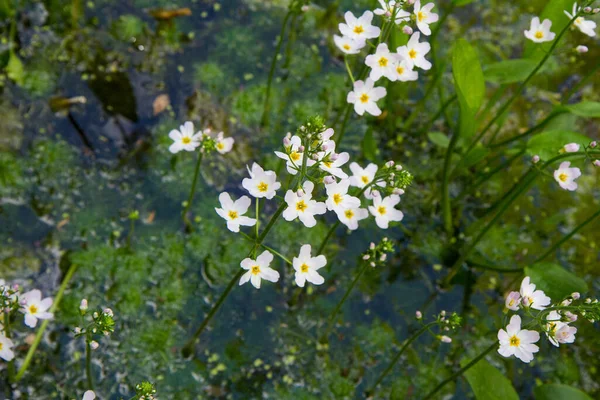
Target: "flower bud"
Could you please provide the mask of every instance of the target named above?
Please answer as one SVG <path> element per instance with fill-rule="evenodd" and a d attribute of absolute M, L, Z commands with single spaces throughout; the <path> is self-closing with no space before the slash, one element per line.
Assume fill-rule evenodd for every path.
<path fill-rule="evenodd" d="M 375 249 L 375 243 L 373 242 L 370 243 L 370 248 L 371 250 Z"/>
<path fill-rule="evenodd" d="M 371 267 L 375 267 L 376 266 L 375 262 L 371 262 L 370 265 Z"/>
<path fill-rule="evenodd" d="M 396 163 L 392 160 L 391 160 L 385 163 L 386 168 L 387 167 L 390 168 L 394 166 L 395 164 Z"/>
<path fill-rule="evenodd" d="M 106 314 L 111 317 L 115 316 L 114 315 L 113 312 L 110 308 L 106 308 L 102 311 Z"/>
<path fill-rule="evenodd" d="M 443 309 L 440 313 L 441 316 L 445 316 L 446 315 L 446 311 L 444 310 Z"/>
<path fill-rule="evenodd" d="M 571 295 L 571 297 L 575 300 L 581 299 L 579 298 L 581 297 L 579 292 L 573 292 Z"/>
<path fill-rule="evenodd" d="M 380 261 L 383 262 L 386 260 L 387 256 L 387 254 L 382 254 L 380 258 Z"/>
<path fill-rule="evenodd" d="M 302 145 L 300 146 L 299 146 L 298 150 L 299 152 L 303 152 L 305 151 L 305 147 Z"/>
<path fill-rule="evenodd" d="M 380 192 L 376 190 L 371 190 L 371 196 L 375 198 L 378 197 L 380 197 Z"/>
<path fill-rule="evenodd" d="M 586 7 L 585 7 L 583 11 L 586 13 L 590 13 L 592 12 L 592 8 L 588 6 Z"/>
<path fill-rule="evenodd" d="M 291 140 L 287 136 L 285 137 L 284 137 L 283 141 L 283 145 L 287 147 L 291 145 Z"/>
<path fill-rule="evenodd" d="M 540 157 L 538 155 L 534 155 L 532 158 L 532 162 L 535 164 L 539 162 L 540 161 Z"/>
<path fill-rule="evenodd" d="M 385 14 L 386 17 L 391 17 L 392 13 L 390 11 L 386 11 Z"/>
<path fill-rule="evenodd" d="M 334 153 L 330 155 L 330 159 L 331 161 L 335 161 L 339 158 L 339 154 L 335 153 Z"/>
<path fill-rule="evenodd" d="M 592 10 L 593 14 L 597 14 L 600 13 L 600 8 L 595 8 Z"/>
<path fill-rule="evenodd" d="M 406 0 L 406 4 L 411 5 L 413 5 L 415 2 L 415 0 Z"/>
<path fill-rule="evenodd" d="M 401 171 L 403 169 L 402 165 L 396 165 L 395 169 L 398 171 Z"/>
<path fill-rule="evenodd" d="M 440 337 L 441 342 L 446 343 L 451 343 L 452 341 L 453 340 L 449 337 L 445 335 L 444 335 Z"/>
<path fill-rule="evenodd" d="M 326 152 L 329 148 L 329 144 L 330 143 L 326 142 L 322 144 L 321 149 Z"/>
<path fill-rule="evenodd" d="M 404 190 L 399 188 L 395 188 L 394 190 L 393 188 L 393 194 L 399 195 L 403 195 L 405 192 Z"/>
<path fill-rule="evenodd" d="M 363 261 L 364 259 L 365 261 L 370 259 L 370 255 L 366 254 L 362 257 Z"/>
<path fill-rule="evenodd" d="M 88 308 L 88 303 L 87 299 L 82 299 L 80 303 L 79 309 L 82 311 L 86 311 Z"/>
<path fill-rule="evenodd" d="M 327 185 L 334 183 L 335 183 L 335 178 L 332 176 L 326 176 L 323 181 Z"/>
<path fill-rule="evenodd" d="M 80 334 L 81 332 L 81 328 L 79 327 L 75 327 L 74 329 L 74 333 L 76 334 Z"/>
<path fill-rule="evenodd" d="M 296 193 L 297 196 L 300 197 L 304 196 L 304 192 L 302 188 L 301 188 L 297 190 Z"/>
<path fill-rule="evenodd" d="M 422 319 L 422 314 L 421 312 L 417 310 L 415 314 L 416 319 L 418 319 L 418 320 Z"/>
<path fill-rule="evenodd" d="M 510 292 L 506 298 L 505 303 L 506 308 L 514 311 L 518 310 L 520 301 L 521 301 L 521 297 L 519 292 L 513 291 L 514 292 Z"/>
<path fill-rule="evenodd" d="M 586 53 L 589 51 L 588 47 L 583 45 L 580 45 L 575 48 L 575 50 L 576 52 L 581 54 Z"/>
<path fill-rule="evenodd" d="M 571 311 L 566 311 L 564 315 L 570 322 L 575 322 L 577 319 L 577 315 L 570 312 Z"/>
<path fill-rule="evenodd" d="M 561 302 L 562 307 L 563 306 L 569 306 L 572 302 L 572 300 L 568 299 L 566 299 Z"/>
<path fill-rule="evenodd" d="M 579 151 L 580 147 L 579 144 L 575 143 L 571 143 L 564 145 L 564 147 L 563 148 L 565 152 L 575 152 Z"/>
<path fill-rule="evenodd" d="M 319 155 L 317 153 L 313 153 L 315 154 L 312 154 L 311 158 L 316 161 L 320 160 L 319 159 Z"/>
<path fill-rule="evenodd" d="M 95 350 L 99 347 L 99 343 L 95 341 L 91 341 L 90 344 L 91 349 L 94 350 Z"/>
<path fill-rule="evenodd" d="M 597 143 L 596 141 L 592 141 L 589 145 L 590 148 L 594 148 L 597 147 Z"/>
<path fill-rule="evenodd" d="M 301 11 L 304 12 L 305 12 L 309 11 L 310 7 L 309 5 L 304 5 L 301 7 Z"/>
<path fill-rule="evenodd" d="M 596 159 L 598 160 L 596 160 L 593 162 L 594 166 L 599 167 L 600 167 L 600 160 Z"/>
<path fill-rule="evenodd" d="M 402 32 L 407 35 L 412 35 L 413 31 L 413 30 L 410 26 L 406 25 L 402 28 Z"/>

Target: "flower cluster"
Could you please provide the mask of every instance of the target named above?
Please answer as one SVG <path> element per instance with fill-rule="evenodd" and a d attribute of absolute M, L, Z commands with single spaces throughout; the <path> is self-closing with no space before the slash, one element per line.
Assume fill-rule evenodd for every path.
<path fill-rule="evenodd" d="M 327 129 L 319 117 L 315 117 L 299 128 L 295 135 L 289 133 L 284 137 L 282 151 L 275 151 L 275 155 L 285 161 L 287 171 L 292 177 L 274 218 L 281 216 L 288 222 L 298 220 L 309 229 L 317 225 L 317 216 L 325 215 L 328 211 L 333 212 L 341 223 L 351 230 L 357 229 L 361 221 L 372 215 L 380 228 L 387 229 L 390 222 L 401 221 L 404 214 L 395 208 L 400 201 L 400 196 L 412 180 L 412 175 L 391 161 L 380 167 L 372 163 L 364 168 L 353 162 L 349 166 L 353 176 L 348 175 L 344 168 L 351 158 L 347 152 L 336 153 L 336 143 L 332 139 L 334 132 L 332 128 Z M 215 208 L 217 214 L 227 221 L 228 230 L 239 232 L 241 226 L 256 226 L 260 215 L 251 218 L 245 215 L 252 204 L 249 196 L 243 196 L 234 201 L 228 193 L 220 193 L 219 198 L 221 207 Z M 249 177 L 242 179 L 242 186 L 257 203 L 262 198 L 269 200 L 275 198 L 281 185 L 274 171 L 266 170 L 255 162 L 248 170 Z M 326 265 L 325 257 L 320 255 L 312 258 L 310 245 L 304 245 L 292 264 L 296 272 L 296 283 L 303 288 L 306 281 L 317 285 L 323 283 L 323 279 L 316 271 Z M 247 272 L 240 278 L 240 284 L 250 281 L 256 288 L 260 287 L 261 279 L 277 282 L 280 274 L 269 267 L 274 255 L 268 249 L 255 259 L 247 258 L 240 265 Z M 372 202 L 366 208 L 363 202 Z M 259 244 L 257 235 L 257 245 L 262 245 L 262 238 Z M 247 239 L 252 239 L 244 234 Z"/>
<path fill-rule="evenodd" d="M 574 181 L 582 175 L 582 173 L 580 169 L 576 167 L 571 167 L 571 163 L 567 161 L 560 163 L 559 168 L 554 171 L 553 176 L 557 183 L 565 190 L 574 191 L 578 188 L 578 184 Z M 560 149 L 559 153 L 569 153 L 580 152 L 581 146 L 576 143 L 568 143 Z M 593 149 L 597 147 L 597 142 L 593 141 L 588 146 L 584 146 L 583 150 L 591 160 L 589 156 L 588 150 Z M 534 155 L 532 159 L 533 164 L 537 164 L 540 160 L 540 156 Z M 596 166 L 600 166 L 600 160 L 595 160 L 591 162 Z"/>
<path fill-rule="evenodd" d="M 441 327 L 442 331 L 445 333 L 452 331 L 454 331 L 460 327 L 462 323 L 462 318 L 455 312 L 449 315 L 447 313 L 445 310 L 442 310 L 436 317 L 434 321 L 429 324 L 432 325 L 436 324 Z M 443 343 L 451 343 L 452 339 L 446 334 L 439 334 L 434 336 Z M 419 311 L 415 311 L 415 318 L 419 321 L 423 321 L 423 314 Z"/>
<path fill-rule="evenodd" d="M 194 152 L 199 146 L 202 153 L 209 153 L 215 150 L 221 154 L 227 153 L 231 151 L 235 140 L 231 137 L 225 138 L 223 132 L 219 132 L 215 136 L 209 128 L 201 131 L 195 132 L 193 122 L 187 121 L 181 126 L 179 130 L 173 130 L 169 133 L 169 137 L 175 142 L 169 147 L 169 151 L 174 154 L 183 151 Z"/>
<path fill-rule="evenodd" d="M 375 52 L 367 56 L 365 60 L 365 65 L 370 68 L 369 77 L 365 80 L 360 79 L 355 81 L 348 66 L 350 76 L 354 83 L 354 87 L 347 97 L 347 102 L 354 105 L 354 109 L 357 114 L 362 115 L 366 112 L 375 116 L 381 115 L 381 111 L 376 102 L 387 95 L 385 87 L 374 87 L 375 82 L 384 77 L 392 81 L 413 81 L 418 79 L 418 73 L 414 68 L 428 70 L 433 66 L 425 57 L 431 48 L 429 43 L 419 41 L 421 33 L 427 36 L 431 35 L 430 24 L 439 20 L 438 14 L 431 12 L 435 4 L 431 3 L 421 6 L 421 0 L 394 1 L 379 0 L 381 8 L 375 9 L 374 12 L 366 11 L 358 19 L 350 10 L 344 14 L 345 22 L 339 24 L 339 29 L 342 36 L 334 35 L 334 41 L 337 47 L 346 55 L 358 54 L 368 44 L 375 48 Z M 403 33 L 411 36 L 407 44 L 397 48 L 395 52 L 390 51 L 386 41 L 390 31 L 395 28 L 400 29 Z M 375 14 L 382 17 L 384 22 L 382 29 L 371 24 Z M 377 38 L 377 44 L 372 44 L 368 40 Z M 413 32 L 412 23 L 420 32 Z"/>
<path fill-rule="evenodd" d="M 86 299 L 82 299 L 79 308 L 82 321 L 82 327 L 75 327 L 74 332 L 76 337 L 82 336 L 86 336 L 86 342 L 90 344 L 91 348 L 94 350 L 99 347 L 99 343 L 93 339 L 95 335 L 99 335 L 110 336 L 114 331 L 115 324 L 113 311 L 109 308 L 99 309 L 91 313 L 88 312 L 88 303 Z M 92 316 L 86 322 L 85 318 L 88 315 Z"/>
<path fill-rule="evenodd" d="M 575 1 L 571 12 L 564 10 L 564 14 L 571 20 L 573 20 L 573 28 L 577 29 L 582 33 L 593 38 L 596 35 L 595 30 L 597 24 L 593 21 L 585 19 L 581 14 L 597 14 L 600 10 L 587 7 L 581 9 Z M 550 31 L 553 22 L 549 19 L 540 22 L 540 18 L 536 16 L 531 21 L 530 29 L 523 32 L 526 38 L 536 43 L 540 43 L 555 40 L 556 34 Z M 578 45 L 577 50 L 579 53 L 583 53 L 587 52 L 587 47 Z"/>
<path fill-rule="evenodd" d="M 531 330 L 523 328 L 521 317 L 516 314 L 511 316 L 509 324 L 498 332 L 499 347 L 498 352 L 505 357 L 509 357 L 513 355 L 525 363 L 532 361 L 539 348 L 536 344 L 540 338 L 540 332 L 544 333 L 552 345 L 557 347 L 561 344 L 573 343 L 578 329 L 570 325 L 577 320 L 579 315 L 593 322 L 600 316 L 600 306 L 597 300 L 586 299 L 582 304 L 573 303 L 581 299 L 581 295 L 576 292 L 568 296 L 559 303 L 552 305 L 552 301 L 542 290 L 536 289 L 536 285 L 532 283 L 530 277 L 525 277 L 521 284 L 519 292 L 514 291 L 509 293 L 505 300 L 506 309 L 512 311 L 522 310 L 533 319 L 529 325 L 534 328 L 537 324 L 538 330 Z M 540 311 L 534 316 L 531 310 Z"/>
<path fill-rule="evenodd" d="M 145 382 L 140 383 L 135 386 L 136 394 L 136 399 L 143 400 L 156 400 L 156 390 L 153 384 L 147 381 L 143 381 Z"/>
<path fill-rule="evenodd" d="M 362 256 L 362 260 L 369 262 L 371 267 L 375 267 L 384 263 L 387 259 L 387 254 L 394 252 L 394 247 L 392 242 L 385 236 L 377 246 L 374 242 L 371 242 L 369 248 Z"/>

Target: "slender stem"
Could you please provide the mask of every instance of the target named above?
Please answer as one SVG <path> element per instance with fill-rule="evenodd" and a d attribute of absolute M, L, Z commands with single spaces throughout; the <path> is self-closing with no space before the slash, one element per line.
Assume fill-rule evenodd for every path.
<path fill-rule="evenodd" d="M 545 126 L 550 120 L 557 116 L 566 112 L 566 111 L 562 110 L 558 110 L 560 111 L 555 111 L 551 113 L 544 119 L 541 122 L 525 131 L 525 132 L 507 139 L 501 142 L 494 144 L 490 142 L 490 147 L 493 148 L 501 147 L 518 140 L 525 138 L 534 133 Z"/>
<path fill-rule="evenodd" d="M 259 198 L 256 198 L 255 201 L 255 216 L 256 220 L 255 229 L 255 235 L 256 239 L 258 239 L 259 233 L 259 212 L 260 214 L 259 207 Z"/>
<path fill-rule="evenodd" d="M 330 229 L 325 237 L 321 243 L 321 244 L 318 249 L 317 254 L 322 254 L 323 251 L 327 243 L 331 236 L 339 225 L 340 223 L 339 219 Z"/>
<path fill-rule="evenodd" d="M 600 68 L 600 63 L 597 63 L 596 66 L 589 71 L 584 78 L 583 78 L 576 84 L 571 87 L 569 91 L 565 94 L 561 103 L 563 105 L 567 104 L 570 99 L 588 80 L 596 74 L 596 73 Z"/>
<path fill-rule="evenodd" d="M 478 262 L 470 260 L 466 260 L 468 264 L 473 267 L 482 269 L 495 271 L 507 273 L 516 273 L 521 272 L 525 269 L 523 267 L 515 268 L 506 268 L 495 266 L 496 265 L 485 264 Z"/>
<path fill-rule="evenodd" d="M 467 364 L 466 365 L 436 386 L 433 390 L 424 397 L 423 400 L 428 400 L 432 398 L 437 393 L 447 384 L 453 381 L 460 376 L 469 369 L 476 364 L 489 353 L 497 346 L 498 342 L 495 342 L 491 345 L 480 354 Z"/>
<path fill-rule="evenodd" d="M 188 228 L 191 228 L 191 224 L 188 218 L 188 214 L 195 194 L 199 173 L 203 156 L 203 152 L 199 152 L 198 155 L 196 166 L 195 170 L 191 189 L 188 198 L 185 208 L 183 212 L 183 218 L 184 222 Z"/>
<path fill-rule="evenodd" d="M 449 187 L 450 167 L 452 156 L 460 135 L 460 121 L 462 118 L 459 119 L 459 124 L 451 139 L 445 155 L 444 164 L 442 183 L 442 201 L 442 208 L 444 227 L 447 235 L 451 235 L 453 226 L 451 208 L 449 196 Z"/>
<path fill-rule="evenodd" d="M 457 100 L 457 95 L 453 95 L 453 96 L 447 99 L 440 107 L 440 108 L 432 118 L 426 123 L 425 128 L 423 131 L 428 131 L 431 126 L 445 111 L 453 102 Z"/>
<path fill-rule="evenodd" d="M 436 320 L 435 322 L 431 322 L 423 326 L 409 338 L 406 340 L 398 352 L 384 371 L 381 373 L 376 381 L 367 392 L 370 397 L 374 396 L 374 394 L 378 386 L 394 367 L 404 352 L 412 342 L 418 338 L 422 334 L 429 330 L 433 326 L 439 324 Z"/>
<path fill-rule="evenodd" d="M 85 362 L 86 369 L 87 389 L 89 390 L 93 390 L 93 379 L 91 371 L 91 339 L 90 337 L 86 337 L 86 364 Z"/>
<path fill-rule="evenodd" d="M 346 108 L 342 123 L 340 128 L 338 132 L 339 132 L 338 136 L 336 139 L 336 143 L 338 148 L 340 148 L 340 144 L 345 134 L 345 128 L 349 118 L 352 109 L 351 104 L 348 104 Z"/>
<path fill-rule="evenodd" d="M 280 52 L 284 37 L 285 29 L 289 19 L 292 14 L 291 10 L 286 13 L 280 31 L 278 40 L 275 51 L 271 64 L 268 78 L 266 91 L 264 103 L 263 108 L 263 114 L 261 120 L 261 126 L 264 127 L 268 126 L 268 119 L 270 103 L 269 103 L 273 78 L 277 62 L 277 59 Z"/>
<path fill-rule="evenodd" d="M 555 243 L 543 254 L 534 261 L 535 264 L 543 260 L 555 251 L 559 247 L 573 236 L 580 230 L 582 229 L 600 215 L 600 209 L 597 211 L 576 227 L 568 234 Z"/>
<path fill-rule="evenodd" d="M 287 263 L 291 265 L 293 265 L 293 264 L 288 258 L 284 256 L 279 252 L 268 246 L 263 243 L 262 243 L 259 245 L 279 257 Z"/>
<path fill-rule="evenodd" d="M 320 342 L 324 342 L 327 338 L 333 327 L 336 318 L 342 306 L 348 297 L 360 278 L 369 266 L 369 262 L 364 262 L 364 266 L 360 269 L 357 275 L 348 288 L 345 293 L 341 300 L 339 301 L 329 319 L 326 331 L 324 333 L 321 337 Z M 316 253 L 320 255 L 320 252 Z"/>
<path fill-rule="evenodd" d="M 350 78 L 353 84 L 354 84 L 355 80 L 350 67 L 348 63 L 348 61 L 347 56 L 344 56 L 345 65 Z"/>
<path fill-rule="evenodd" d="M 32 360 L 34 354 L 41 341 L 41 340 L 50 320 L 44 320 L 41 325 L 30 348 L 27 353 L 24 361 L 15 378 L 17 383 L 23 376 Z M 52 305 L 48 311 L 52 313 L 57 310 L 65 290 L 72 277 L 77 269 L 77 265 L 72 264 L 67 272 L 55 297 Z"/>

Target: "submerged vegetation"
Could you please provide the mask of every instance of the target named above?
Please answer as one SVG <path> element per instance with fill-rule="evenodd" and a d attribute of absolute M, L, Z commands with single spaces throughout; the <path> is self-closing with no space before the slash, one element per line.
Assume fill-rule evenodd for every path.
<path fill-rule="evenodd" d="M 600 237 L 600 94 L 599 3 L 594 1 L 544 0 L 510 3 L 492 0 L 389 1 L 385 0 L 308 0 L 82 1 L 0 1 L 0 398 L 17 399 L 382 399 L 590 399 L 599 397 Z"/>

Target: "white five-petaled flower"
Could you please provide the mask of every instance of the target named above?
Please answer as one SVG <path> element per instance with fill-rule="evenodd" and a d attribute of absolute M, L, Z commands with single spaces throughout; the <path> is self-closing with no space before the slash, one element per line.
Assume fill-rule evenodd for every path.
<path fill-rule="evenodd" d="M 571 326 L 566 322 L 562 322 L 562 317 L 557 311 L 553 310 L 548 315 L 546 318 L 546 334 L 549 340 L 554 346 L 559 347 L 559 343 L 573 343 L 575 340 L 575 335 L 577 332 L 577 328 Z"/>
<path fill-rule="evenodd" d="M 350 156 L 348 152 L 336 153 L 334 151 L 335 148 L 331 140 L 330 142 L 333 146 L 333 150 L 327 152 L 319 153 L 321 160 L 319 166 L 320 169 L 331 174 L 332 175 L 341 179 L 347 179 L 348 175 L 343 171 L 341 167 L 349 161 Z"/>
<path fill-rule="evenodd" d="M 396 7 L 396 2 L 392 0 L 390 1 L 382 0 L 378 0 L 381 7 L 374 10 L 374 14 L 382 16 L 391 17 L 395 14 L 395 18 L 394 19 L 396 24 L 399 24 L 410 19 L 410 13 L 404 10 L 400 7 Z"/>
<path fill-rule="evenodd" d="M 554 40 L 555 36 L 555 33 L 551 32 L 550 29 L 552 25 L 552 21 L 546 18 L 540 25 L 540 20 L 537 16 L 532 19 L 530 29 L 529 31 L 524 31 L 525 37 L 533 41 L 533 42 L 540 43 Z"/>
<path fill-rule="evenodd" d="M 226 191 L 219 195 L 219 200 L 222 208 L 215 208 L 216 213 L 227 221 L 227 226 L 230 231 L 235 232 L 239 232 L 240 226 L 254 226 L 256 223 L 256 219 L 244 216 L 248 209 L 251 203 L 251 199 L 247 196 L 243 196 L 234 202 Z"/>
<path fill-rule="evenodd" d="M 194 133 L 194 126 L 192 122 L 188 121 L 181 126 L 179 130 L 173 130 L 169 133 L 169 137 L 175 142 L 169 147 L 169 151 L 174 154 L 179 152 L 183 150 L 188 151 L 194 151 L 200 144 L 203 134 L 202 132 Z"/>
<path fill-rule="evenodd" d="M 254 197 L 272 199 L 275 195 L 277 190 L 281 187 L 280 183 L 276 181 L 277 177 L 274 171 L 265 171 L 261 166 L 254 162 L 252 169 L 248 168 L 250 178 L 244 178 L 241 185 Z"/>
<path fill-rule="evenodd" d="M 406 60 L 402 59 L 398 59 L 394 64 L 394 81 L 400 81 L 404 82 L 409 81 L 414 81 L 418 79 L 418 72 L 413 69 Z"/>
<path fill-rule="evenodd" d="M 579 16 L 573 22 L 574 26 L 578 28 L 581 32 L 593 38 L 596 34 L 595 30 L 596 24 L 594 21 L 588 20 L 581 16 Z M 572 14 L 565 10 L 564 13 L 569 19 L 573 19 L 579 11 L 579 9 L 576 2 L 573 5 Z"/>
<path fill-rule="evenodd" d="M 554 171 L 554 178 L 563 189 L 571 191 L 575 191 L 578 186 L 574 180 L 581 176 L 581 172 L 579 168 L 570 168 L 570 162 L 562 162 L 557 170 Z"/>
<path fill-rule="evenodd" d="M 286 161 L 286 167 L 288 172 L 292 175 L 296 175 L 301 168 L 303 161 L 304 153 L 300 151 L 302 146 L 300 136 L 295 135 L 290 138 L 290 143 L 288 147 L 287 145 L 286 153 L 275 151 L 276 156 Z M 312 166 L 317 162 L 309 158 L 307 160 L 307 166 Z"/>
<path fill-rule="evenodd" d="M 521 318 L 517 315 L 512 315 L 509 325 L 507 325 L 506 330 L 500 329 L 498 333 L 498 339 L 500 343 L 498 353 L 505 357 L 509 357 L 513 355 L 522 361 L 528 363 L 533 360 L 533 353 L 539 352 L 539 347 L 533 343 L 539 342 L 540 334 L 536 331 L 521 329 Z"/>
<path fill-rule="evenodd" d="M 513 291 L 507 295 L 505 302 L 505 305 L 507 309 L 515 311 L 519 309 L 519 307 L 521 300 L 521 296 L 519 292 Z"/>
<path fill-rule="evenodd" d="M 538 310 L 543 310 L 551 303 L 551 299 L 541 290 L 536 290 L 536 285 L 530 282 L 530 277 L 526 276 L 523 280 L 520 287 L 521 302 L 523 306 L 532 308 Z"/>
<path fill-rule="evenodd" d="M 326 204 L 312 199 L 312 192 L 314 188 L 314 184 L 310 181 L 304 182 L 301 195 L 289 189 L 284 197 L 287 204 L 287 208 L 283 213 L 283 218 L 288 221 L 291 221 L 297 218 L 307 227 L 314 227 L 316 224 L 316 220 L 313 215 L 323 215 L 326 211 Z"/>
<path fill-rule="evenodd" d="M 431 47 L 429 43 L 425 42 L 419 43 L 420 36 L 420 32 L 414 32 L 406 45 L 398 47 L 397 51 L 400 56 L 406 63 L 409 68 L 413 68 L 415 66 L 428 71 L 433 66 L 429 61 L 425 59 L 425 55 L 430 51 Z"/>
<path fill-rule="evenodd" d="M 241 276 L 239 283 L 240 286 L 249 281 L 255 288 L 260 289 L 262 278 L 271 282 L 277 282 L 280 276 L 277 271 L 269 267 L 274 257 L 269 251 L 265 251 L 256 258 L 256 261 L 249 258 L 245 258 L 241 263 L 241 268 L 248 271 Z"/>
<path fill-rule="evenodd" d="M 332 183 L 325 186 L 327 195 L 326 205 L 328 210 L 340 212 L 346 209 L 358 208 L 360 205 L 360 200 L 357 198 L 348 194 L 348 192 L 350 181 L 346 179 L 336 183 Z"/>
<path fill-rule="evenodd" d="M 324 267 L 327 263 L 326 257 L 323 255 L 319 255 L 316 257 L 311 257 L 311 245 L 303 245 L 300 250 L 299 256 L 293 258 L 292 263 L 295 270 L 295 278 L 296 284 L 300 287 L 304 287 L 306 281 L 316 285 L 320 285 L 324 282 L 324 278 L 317 272 L 320 268 Z"/>
<path fill-rule="evenodd" d="M 336 210 L 336 214 L 341 223 L 345 225 L 351 230 L 356 230 L 358 227 L 358 221 L 362 220 L 368 217 L 368 212 L 366 209 L 355 207 L 351 207 L 339 210 Z"/>
<path fill-rule="evenodd" d="M 14 356 L 14 352 L 13 352 L 12 348 L 14 345 L 12 341 L 1 333 L 0 334 L 0 358 L 4 359 L 5 361 L 9 361 L 13 360 Z"/>
<path fill-rule="evenodd" d="M 371 11 L 365 11 L 361 17 L 356 18 L 352 12 L 348 11 L 344 14 L 346 23 L 340 23 L 339 26 L 340 32 L 345 36 L 355 40 L 362 41 L 369 39 L 378 37 L 381 31 L 379 27 L 371 25 L 373 14 Z"/>
<path fill-rule="evenodd" d="M 394 66 L 399 57 L 398 55 L 390 52 L 386 43 L 382 43 L 377 46 L 375 53 L 367 56 L 364 63 L 371 68 L 371 71 L 369 77 L 375 82 L 383 76 L 390 80 L 395 81 L 397 76 Z"/>
<path fill-rule="evenodd" d="M 437 22 L 439 18 L 438 14 L 430 12 L 435 5 L 433 3 L 429 3 L 422 7 L 420 0 L 416 0 L 414 7 L 414 12 L 416 24 L 419 29 L 423 34 L 428 36 L 431 34 L 431 30 L 429 24 Z"/>
<path fill-rule="evenodd" d="M 334 42 L 341 51 L 346 54 L 356 54 L 360 52 L 360 51 L 367 43 L 363 40 L 357 40 L 346 36 L 342 36 L 334 35 Z"/>
<path fill-rule="evenodd" d="M 400 196 L 396 195 L 391 195 L 385 198 L 377 197 L 373 197 L 373 206 L 368 206 L 369 210 L 374 217 L 377 225 L 382 229 L 387 229 L 391 220 L 397 222 L 403 220 L 403 213 L 400 211 L 394 208 L 400 201 Z"/>
<path fill-rule="evenodd" d="M 231 151 L 234 143 L 234 138 L 230 137 L 225 138 L 223 132 L 219 132 L 217 136 L 216 141 L 216 150 L 221 154 L 225 154 Z"/>
<path fill-rule="evenodd" d="M 372 163 L 365 168 L 360 167 L 356 162 L 352 162 L 349 166 L 354 176 L 351 176 L 349 181 L 351 186 L 357 187 L 362 189 L 367 185 L 371 183 L 375 177 L 376 173 L 378 169 L 377 165 Z M 364 192 L 366 199 L 373 199 L 373 188 L 371 187 Z M 377 183 L 380 187 L 385 187 L 386 183 L 382 181 Z"/>
<path fill-rule="evenodd" d="M 84 393 L 82 400 L 92 400 L 96 399 L 95 391 L 89 390 Z"/>
<path fill-rule="evenodd" d="M 387 94 L 385 87 L 374 87 L 374 82 L 368 77 L 366 81 L 358 80 L 354 84 L 354 90 L 348 93 L 347 98 L 347 102 L 354 105 L 354 109 L 356 113 L 362 116 L 366 111 L 373 116 L 377 116 L 381 115 L 381 111 L 375 102 L 382 98 Z"/>
<path fill-rule="evenodd" d="M 20 297 L 21 305 L 20 311 L 25 314 L 25 323 L 28 327 L 35 328 L 37 324 L 38 319 L 49 319 L 53 318 L 53 314 L 47 311 L 51 306 L 53 302 L 53 299 L 49 297 L 42 300 L 42 295 L 40 291 L 35 289 L 25 293 Z"/>

